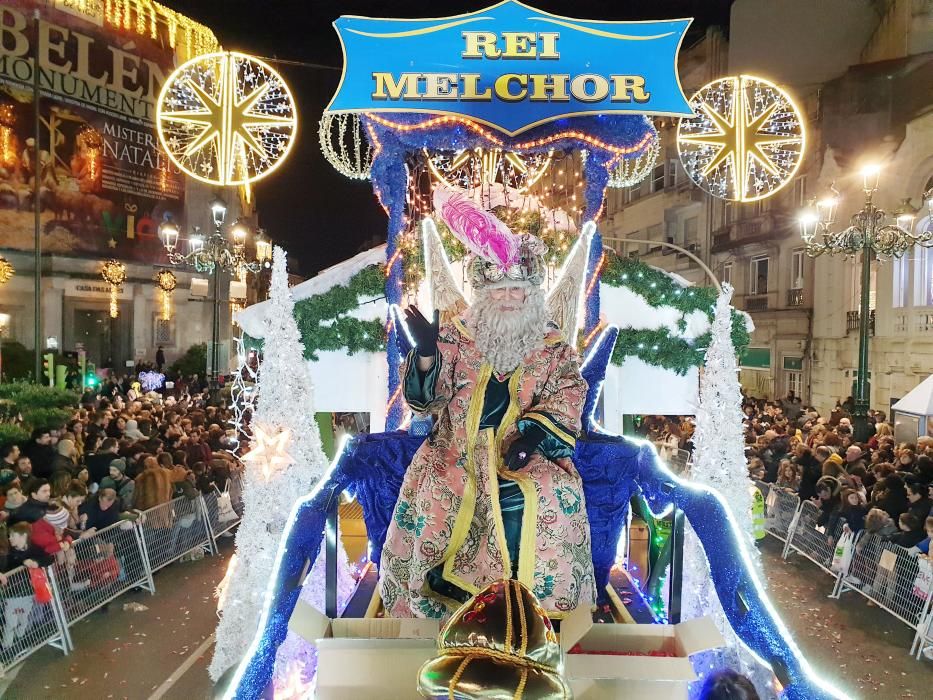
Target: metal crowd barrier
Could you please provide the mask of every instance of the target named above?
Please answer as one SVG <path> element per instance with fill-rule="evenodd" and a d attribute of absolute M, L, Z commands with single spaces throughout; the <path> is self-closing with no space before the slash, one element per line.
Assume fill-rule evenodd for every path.
<path fill-rule="evenodd" d="M 132 588 L 141 587 L 153 593 L 155 589 L 150 568 L 145 558 L 139 529 L 133 521 L 125 520 L 97 532 L 94 536 L 76 540 L 69 551 L 59 554 L 53 567 L 60 591 L 60 598 L 66 623 L 70 626 L 89 614 L 102 607 Z"/>
<path fill-rule="evenodd" d="M 835 519 L 835 524 L 831 532 L 829 527 L 819 526 L 818 521 L 821 515 L 821 509 L 811 501 L 802 503 L 797 514 L 795 526 L 789 531 L 784 553 L 785 560 L 791 551 L 797 552 L 811 561 L 828 573 L 836 575 L 831 569 L 832 560 L 836 544 L 843 532 L 844 522 L 840 519 Z"/>
<path fill-rule="evenodd" d="M 800 500 L 795 492 L 760 481 L 754 482 L 762 494 L 765 504 L 765 531 L 783 542 L 787 543 L 796 524 L 800 506 Z"/>
<path fill-rule="evenodd" d="M 915 630 L 911 651 L 918 659 L 923 650 L 933 645 L 933 567 L 929 560 L 921 560 L 907 549 L 883 540 L 875 534 L 860 532 L 854 541 L 851 558 L 842 570 L 832 571 L 836 546 L 845 529 L 842 519 L 835 519 L 831 530 L 818 524 L 821 512 L 816 504 L 809 501 L 801 503 L 798 496 L 791 491 L 760 481 L 755 481 L 765 500 L 766 532 L 785 543 L 782 557 L 786 560 L 791 552 L 798 552 L 835 578 L 835 584 L 830 597 L 839 599 L 843 593 L 854 591 L 867 598 Z"/>
<path fill-rule="evenodd" d="M 921 563 L 917 556 L 901 546 L 883 540 L 875 534 L 866 534 L 863 530 L 855 541 L 854 551 L 847 570 L 840 572 L 832 596 L 838 598 L 847 591 L 854 591 L 869 599 L 916 631 L 911 652 L 912 654 L 927 630 L 923 623 L 928 621 L 933 583 L 929 574 L 929 563 L 923 562 L 926 572 L 921 576 Z"/>
<path fill-rule="evenodd" d="M 50 645 L 68 655 L 71 646 L 71 641 L 60 604 L 61 597 L 53 567 L 37 570 L 40 575 L 44 573 L 52 599 L 46 603 L 40 603 L 33 585 L 30 570 L 24 567 L 18 567 L 5 575 L 7 580 L 6 585 L 0 587 L 0 611 L 2 615 L 2 636 L 0 640 L 0 670 L 4 671 L 20 662 L 45 645 Z"/>
<path fill-rule="evenodd" d="M 139 521 L 142 533 L 145 556 L 152 573 L 179 559 L 193 549 L 200 548 L 207 553 L 216 553 L 216 544 L 211 535 L 202 498 L 190 499 L 179 497 L 167 503 L 151 508 L 140 515 Z"/>
<path fill-rule="evenodd" d="M 108 604 L 131 589 L 141 588 L 155 594 L 154 572 L 196 549 L 217 554 L 216 537 L 237 525 L 243 508 L 239 477 L 231 478 L 230 501 L 237 519 L 221 518 L 217 492 L 189 500 L 182 497 L 142 512 L 134 519 L 121 521 L 90 536 L 76 540 L 69 551 L 57 553 L 54 564 L 43 570 L 51 596 L 48 603 L 40 603 L 41 596 L 33 585 L 28 569 L 21 567 L 6 574 L 7 584 L 0 586 L 0 676 L 45 645 L 51 645 L 66 654 L 73 648 L 69 628 L 83 618 Z"/>

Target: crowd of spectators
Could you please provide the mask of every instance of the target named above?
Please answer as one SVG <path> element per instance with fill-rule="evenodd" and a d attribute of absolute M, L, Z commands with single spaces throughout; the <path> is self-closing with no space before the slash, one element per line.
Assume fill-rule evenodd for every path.
<path fill-rule="evenodd" d="M 743 403 L 746 450 L 750 477 L 796 493 L 802 501 L 811 501 L 820 508 L 818 525 L 833 533 L 841 522 L 855 534 L 865 529 L 916 553 L 927 555 L 933 530 L 933 437 L 921 437 L 917 442 L 896 442 L 892 426 L 881 411 L 871 411 L 869 417 L 869 438 L 858 442 L 854 436 L 850 400 L 838 403 L 828 416 L 821 416 L 813 407 L 804 405 L 792 394 L 780 401 L 768 401 L 746 398 Z"/>
<path fill-rule="evenodd" d="M 201 493 L 224 489 L 238 465 L 231 452 L 237 447 L 229 410 L 212 404 L 205 386 L 196 376 L 162 393 L 144 393 L 136 377 L 131 376 L 105 381 L 98 389 L 85 391 L 70 421 L 54 430 L 36 429 L 26 444 L 8 444 L 0 448 L 0 583 L 6 583 L 5 573 L 23 564 L 31 569 L 62 560 L 73 570 L 73 543 L 123 520 L 136 519 L 140 513 L 180 497 L 195 499 Z M 79 591 L 90 584 L 77 575 L 67 584 Z"/>

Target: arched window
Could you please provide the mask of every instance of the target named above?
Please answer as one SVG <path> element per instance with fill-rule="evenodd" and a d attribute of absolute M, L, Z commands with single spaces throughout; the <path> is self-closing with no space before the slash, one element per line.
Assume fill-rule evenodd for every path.
<path fill-rule="evenodd" d="M 893 293 L 892 304 L 895 309 L 910 306 L 933 306 L 933 249 L 920 246 L 915 247 L 893 262 Z M 933 223 L 927 203 L 927 193 L 933 194 L 933 176 L 929 176 L 923 191 L 925 196 L 918 218 L 913 221 L 913 229 L 916 233 L 933 227 Z"/>

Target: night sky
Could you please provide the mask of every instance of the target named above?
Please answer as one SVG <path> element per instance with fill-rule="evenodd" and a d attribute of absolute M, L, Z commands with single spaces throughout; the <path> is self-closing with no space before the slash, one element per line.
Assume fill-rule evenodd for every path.
<path fill-rule="evenodd" d="M 165 4 L 212 28 L 226 49 L 286 60 L 322 64 L 316 68 L 272 63 L 290 83 L 298 103 L 299 136 L 286 164 L 256 186 L 261 226 L 290 252 L 291 270 L 308 276 L 386 239 L 386 218 L 366 181 L 350 181 L 335 171 L 320 154 L 316 125 L 339 80 L 342 61 L 338 38 L 331 24 L 339 15 L 418 18 L 445 16 L 483 9 L 494 2 L 435 2 L 398 0 L 392 3 L 343 0 L 164 0 Z M 554 13 L 588 19 L 635 20 L 692 17 L 696 18 L 683 45 L 688 46 L 701 36 L 707 25 L 727 26 L 731 0 L 617 0 L 613 2 L 589 0 L 564 1 L 530 0 L 528 4 Z"/>

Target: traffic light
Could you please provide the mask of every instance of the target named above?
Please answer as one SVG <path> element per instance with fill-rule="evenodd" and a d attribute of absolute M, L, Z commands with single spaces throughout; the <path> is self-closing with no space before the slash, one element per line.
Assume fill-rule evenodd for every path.
<path fill-rule="evenodd" d="M 54 353 L 48 352 L 43 355 L 43 374 L 49 386 L 54 386 L 55 380 L 55 376 Z"/>
<path fill-rule="evenodd" d="M 60 389 L 66 389 L 66 380 L 68 367 L 64 364 L 59 364 L 55 366 L 55 386 Z"/>
<path fill-rule="evenodd" d="M 96 389 L 100 383 L 96 373 L 96 367 L 94 363 L 90 362 L 86 362 L 84 377 L 85 388 Z"/>

